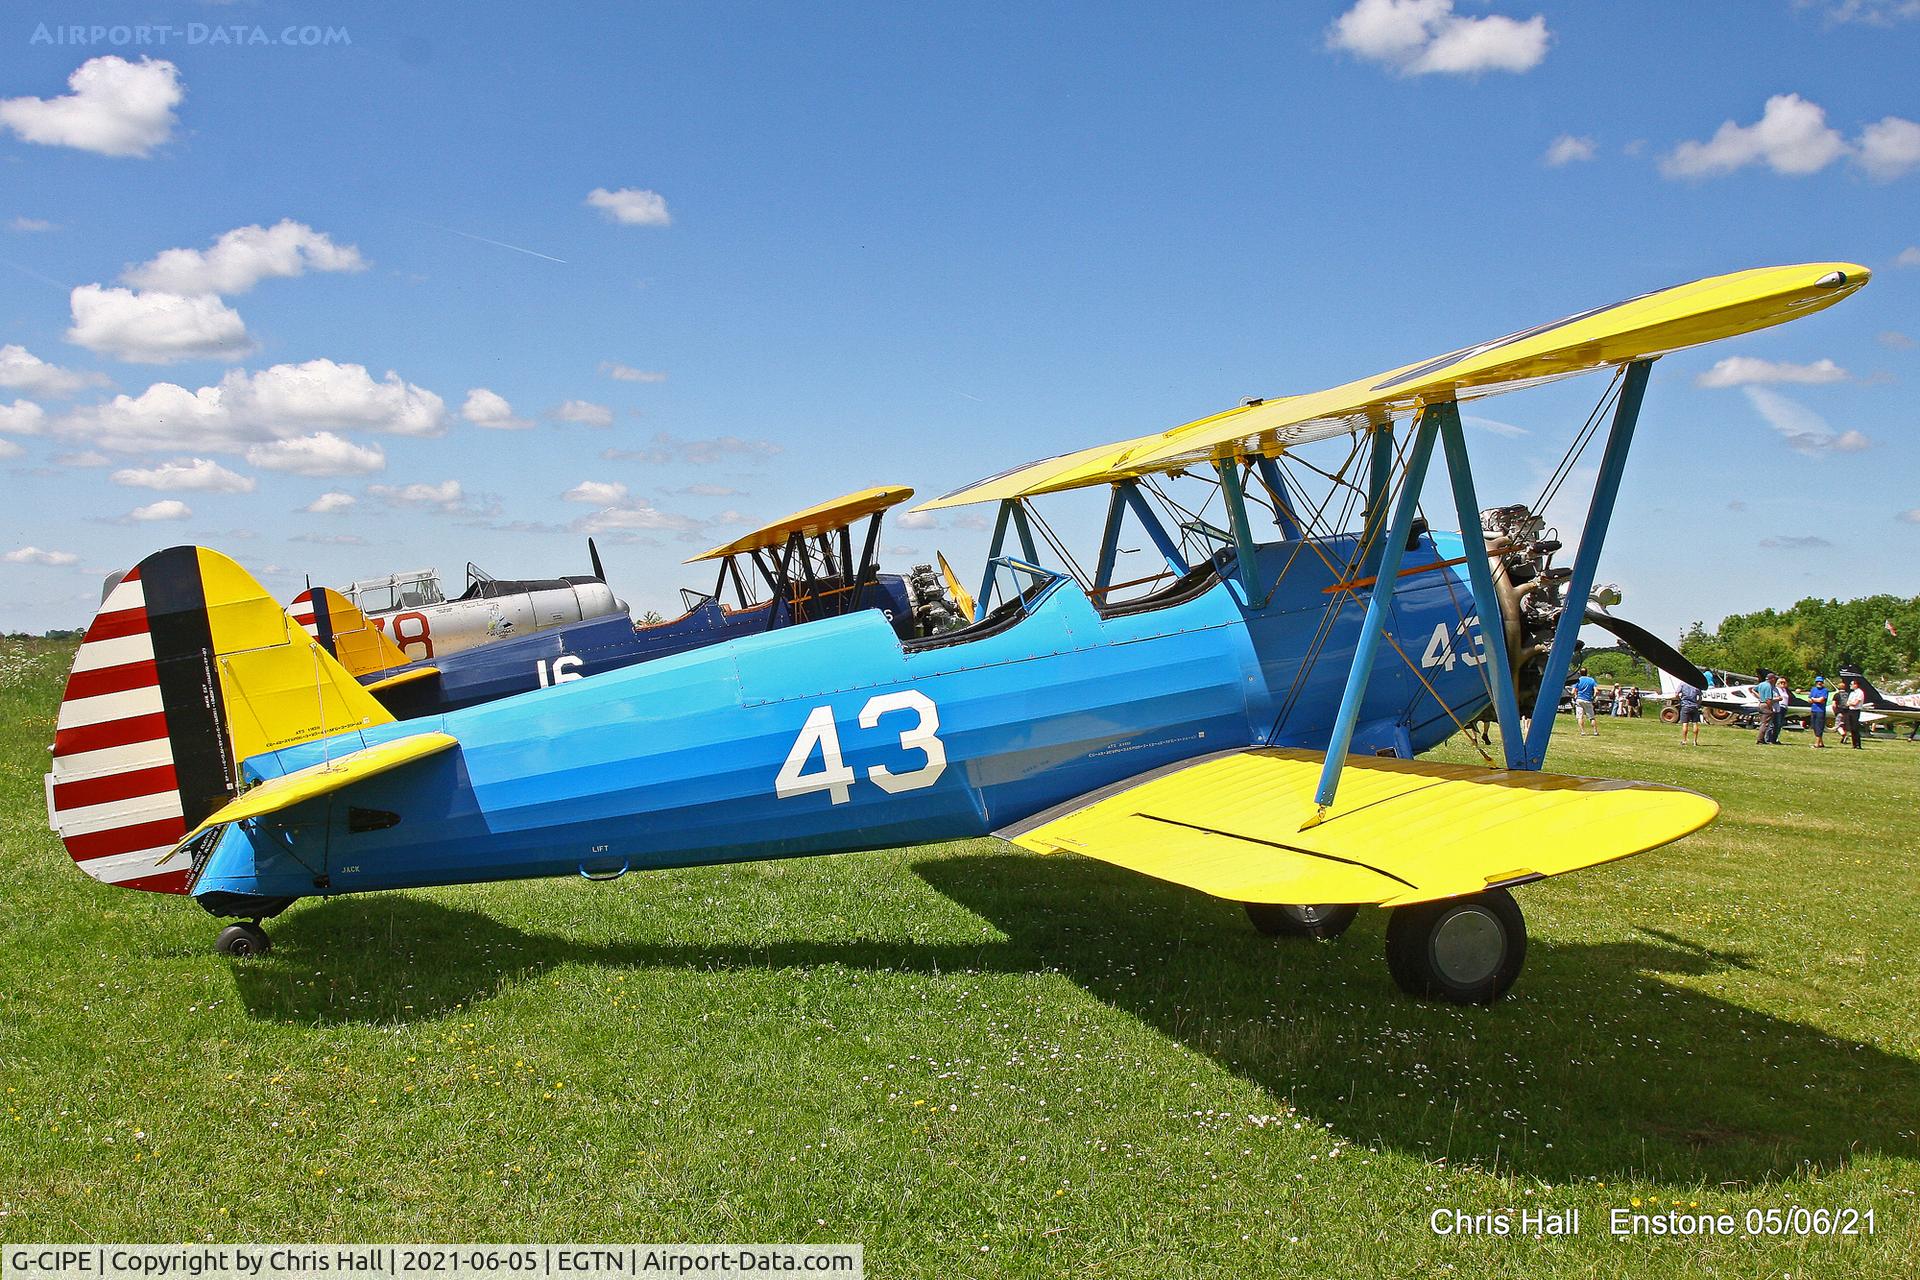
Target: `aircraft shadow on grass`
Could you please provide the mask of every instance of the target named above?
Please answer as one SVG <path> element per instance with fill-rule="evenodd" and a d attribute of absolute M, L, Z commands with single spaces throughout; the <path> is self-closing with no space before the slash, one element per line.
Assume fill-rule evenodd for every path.
<path fill-rule="evenodd" d="M 1550 1181 L 1648 1179 L 1735 1185 L 1834 1169 L 1863 1154 L 1920 1155 L 1920 1063 L 1662 980 L 1754 967 L 1745 957 L 1701 947 L 1672 932 L 1643 927 L 1639 941 L 1567 945 L 1536 936 L 1515 995 L 1491 1008 L 1462 1009 L 1407 1001 L 1380 965 L 1384 913 L 1366 912 L 1342 941 L 1326 945 L 1257 936 L 1234 906 L 1088 860 L 981 854 L 928 860 L 914 866 L 925 883 L 998 928 L 1006 938 L 953 944 L 886 939 L 748 944 L 592 943 L 520 930 L 483 914 L 414 897 L 336 899 L 287 914 L 277 928 L 274 954 L 233 968 L 240 995 L 253 1016 L 307 1024 L 410 1021 L 442 1017 L 566 964 L 708 972 L 836 965 L 868 971 L 1062 973 L 1100 1001 L 1213 1060 L 1351 1142 Z"/>

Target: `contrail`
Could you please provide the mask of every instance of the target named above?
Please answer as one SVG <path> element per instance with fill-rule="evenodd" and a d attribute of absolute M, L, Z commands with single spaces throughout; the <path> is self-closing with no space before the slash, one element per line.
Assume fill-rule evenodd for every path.
<path fill-rule="evenodd" d="M 31 278 L 49 285 L 63 292 L 69 292 L 72 286 L 8 259 L 0 259 L 0 264 Z"/>
<path fill-rule="evenodd" d="M 473 240 L 563 265 L 568 265 L 567 261 L 540 252 L 452 228 L 429 223 L 425 225 Z"/>

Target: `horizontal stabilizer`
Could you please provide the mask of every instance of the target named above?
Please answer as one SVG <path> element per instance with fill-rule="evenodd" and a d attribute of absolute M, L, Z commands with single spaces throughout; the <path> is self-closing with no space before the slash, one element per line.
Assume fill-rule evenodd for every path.
<path fill-rule="evenodd" d="M 1342 772 L 1336 806 L 1309 827 L 1324 754 L 1318 752 L 1271 748 L 1226 753 L 1094 793 L 998 833 L 1030 851 L 1077 853 L 1230 900 L 1257 903 L 1410 905 L 1538 879 L 1630 856 L 1674 841 L 1708 824 L 1718 812 L 1717 803 L 1692 791 L 1662 785 L 1387 758 L 1351 758 Z"/>
<path fill-rule="evenodd" d="M 370 692 L 377 694 L 424 680 L 438 678 L 441 673 L 439 667 L 426 666 L 401 670 L 393 675 L 370 681 L 364 687 Z"/>
<path fill-rule="evenodd" d="M 274 813 L 457 746 L 457 738 L 442 732 L 429 732 L 403 737 L 344 754 L 329 761 L 269 779 L 253 787 L 206 818 L 198 829 L 180 842 L 189 843 L 201 830 Z"/>

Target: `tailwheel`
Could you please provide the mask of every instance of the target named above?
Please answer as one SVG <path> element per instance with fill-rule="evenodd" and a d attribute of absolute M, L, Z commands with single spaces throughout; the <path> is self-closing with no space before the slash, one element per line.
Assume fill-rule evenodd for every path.
<path fill-rule="evenodd" d="M 264 955 L 271 950 L 270 938 L 257 922 L 248 921 L 227 926 L 220 933 L 216 941 L 216 952 L 226 956 L 244 958 Z"/>
<path fill-rule="evenodd" d="M 1268 936 L 1304 937 L 1320 940 L 1334 940 L 1344 933 L 1357 915 L 1358 907 L 1351 905 L 1305 905 L 1253 903 L 1243 903 L 1247 916 L 1257 931 Z"/>
<path fill-rule="evenodd" d="M 1492 889 L 1472 895 L 1392 909 L 1386 933 L 1387 963 L 1396 983 L 1408 994 L 1463 1004 L 1490 1004 L 1505 994 L 1520 973 L 1526 953 L 1526 928 L 1519 906 L 1505 889 Z"/>

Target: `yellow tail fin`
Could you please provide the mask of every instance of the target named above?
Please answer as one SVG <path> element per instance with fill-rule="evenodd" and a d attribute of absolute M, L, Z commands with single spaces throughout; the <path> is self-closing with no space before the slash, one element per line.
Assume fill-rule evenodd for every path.
<path fill-rule="evenodd" d="M 181 836 L 236 797 L 242 761 L 282 747 L 395 719 L 344 668 L 297 625 L 250 575 L 227 557 L 203 548 L 180 545 L 148 556 L 110 591 L 84 635 L 59 713 L 47 790 L 50 821 L 77 862 L 97 879 L 133 887 L 184 893 L 187 877 L 178 867 L 161 865 Z"/>
<path fill-rule="evenodd" d="M 344 595 L 330 588 L 320 587 L 305 591 L 292 602 L 288 610 L 310 636 L 331 654 L 355 677 L 383 673 L 408 664 L 412 661 Z"/>

